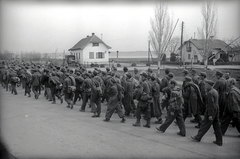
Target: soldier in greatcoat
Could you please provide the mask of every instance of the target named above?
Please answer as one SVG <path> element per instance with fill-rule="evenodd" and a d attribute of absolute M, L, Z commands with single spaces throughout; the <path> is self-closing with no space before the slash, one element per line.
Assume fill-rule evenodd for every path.
<path fill-rule="evenodd" d="M 207 105 L 206 110 L 204 116 L 204 120 L 203 120 L 197 135 L 195 136 L 191 136 L 191 138 L 195 141 L 200 142 L 203 136 L 205 135 L 212 125 L 215 133 L 216 141 L 212 142 L 215 144 L 222 146 L 222 134 L 219 116 L 219 105 L 218 103 L 219 99 L 218 91 L 213 88 L 214 82 L 209 80 L 204 81 L 207 83 L 207 92 L 208 90 L 207 98 Z"/>

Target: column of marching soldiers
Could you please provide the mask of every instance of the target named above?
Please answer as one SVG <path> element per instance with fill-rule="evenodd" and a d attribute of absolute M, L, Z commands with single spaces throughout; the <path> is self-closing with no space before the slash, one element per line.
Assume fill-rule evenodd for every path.
<path fill-rule="evenodd" d="M 101 111 L 101 105 L 106 99 L 107 105 L 107 110 L 104 121 L 109 121 L 115 111 L 121 119 L 122 124 L 126 121 L 125 116 L 132 116 L 136 117 L 136 122 L 132 126 L 141 127 L 141 118 L 147 121 L 144 127 L 150 128 L 150 120 L 156 118 L 155 124 L 161 124 L 161 126 L 155 128 L 163 134 L 173 121 L 177 124 L 180 130 L 177 134 L 181 136 L 186 136 L 185 119 L 193 115 L 194 119 L 190 121 L 199 124 L 194 127 L 199 128 L 198 134 L 190 137 L 195 141 L 199 142 L 212 125 L 216 139 L 213 143 L 222 146 L 223 142 L 222 136 L 226 133 L 229 124 L 236 128 L 240 134 L 240 91 L 236 86 L 236 80 L 230 77 L 230 72 L 224 73 L 220 71 L 215 72 L 216 82 L 208 80 L 206 72 L 201 72 L 198 76 L 196 70 L 192 69 L 191 76 L 186 68 L 182 72 L 184 79 L 182 87 L 178 87 L 178 82 L 174 79 L 174 75 L 169 68 L 165 68 L 165 75 L 161 80 L 150 68 L 139 73 L 137 68 L 134 68 L 134 72 L 130 73 L 127 67 L 123 67 L 123 73 L 121 76 L 116 67 L 108 68 L 104 72 L 97 68 L 92 71 L 87 71 L 85 67 L 79 66 L 74 70 L 67 67 L 59 67 L 52 65 L 39 65 L 31 63 L 25 63 L 3 62 L 0 69 L 0 81 L 3 88 L 7 91 L 11 91 L 12 94 L 17 95 L 16 86 L 21 87 L 25 90 L 24 95 L 30 97 L 33 95 L 37 100 L 44 89 L 44 97 L 53 104 L 56 104 L 56 96 L 63 104 L 63 96 L 68 108 L 72 109 L 76 102 L 82 100 L 80 112 L 85 112 L 87 103 L 91 109 L 94 118 L 100 117 Z M 162 120 L 162 109 L 167 109 L 167 115 L 165 121 Z M 160 93 L 164 94 L 160 99 Z"/>

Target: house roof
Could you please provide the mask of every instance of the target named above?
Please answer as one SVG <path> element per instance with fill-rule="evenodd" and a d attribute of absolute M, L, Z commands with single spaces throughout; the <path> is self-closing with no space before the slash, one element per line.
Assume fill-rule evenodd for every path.
<path fill-rule="evenodd" d="M 224 51 L 225 52 L 229 51 L 231 48 L 230 46 L 223 41 L 218 39 L 212 39 L 214 40 L 208 39 L 208 43 L 212 46 L 212 49 L 220 49 Z M 185 41 L 183 45 L 184 45 L 189 41 L 194 45 L 195 45 L 198 50 L 202 50 L 204 49 L 205 39 L 191 39 L 187 41 Z"/>
<path fill-rule="evenodd" d="M 111 47 L 106 44 L 99 38 L 94 34 L 91 35 L 93 36 L 89 36 L 80 40 L 80 41 L 71 48 L 70 47 L 69 51 L 78 50 L 82 50 L 90 43 L 102 43 L 109 49 L 111 49 Z"/>

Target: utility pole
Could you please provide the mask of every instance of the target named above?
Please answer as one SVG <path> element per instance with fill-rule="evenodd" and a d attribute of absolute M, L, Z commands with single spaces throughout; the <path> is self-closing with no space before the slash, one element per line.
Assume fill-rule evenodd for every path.
<path fill-rule="evenodd" d="M 118 63 L 118 50 L 117 52 L 117 65 Z"/>
<path fill-rule="evenodd" d="M 182 20 L 181 31 L 181 45 L 180 49 L 181 47 L 180 52 L 180 56 L 181 58 L 180 63 L 182 63 L 182 60 L 184 63 L 183 64 L 185 68 L 185 59 L 183 60 L 182 49 L 183 37 L 183 33 L 184 23 Z M 180 65 L 181 65 L 182 64 L 180 64 Z"/>
<path fill-rule="evenodd" d="M 150 68 L 150 41 L 149 39 L 148 46 L 148 64 Z"/>

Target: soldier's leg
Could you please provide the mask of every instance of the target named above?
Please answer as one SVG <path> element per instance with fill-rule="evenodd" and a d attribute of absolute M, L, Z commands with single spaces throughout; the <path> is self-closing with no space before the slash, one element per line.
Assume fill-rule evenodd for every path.
<path fill-rule="evenodd" d="M 169 127 L 176 117 L 175 112 L 173 116 L 172 114 L 171 116 L 170 111 L 167 112 L 167 117 L 163 124 L 158 128 L 163 132 L 165 132 L 168 127 Z"/>
<path fill-rule="evenodd" d="M 203 120 L 197 135 L 194 137 L 198 140 L 201 141 L 202 138 L 207 132 L 211 126 L 212 125 L 212 121 L 209 121 L 208 117 L 205 117 L 204 120 Z"/>
<path fill-rule="evenodd" d="M 51 103 L 55 104 L 56 103 L 55 94 L 56 93 L 53 87 L 50 88 L 51 92 L 52 101 L 54 101 Z"/>
<path fill-rule="evenodd" d="M 96 103 L 95 101 L 97 108 L 97 114 L 99 114 L 100 116 L 101 112 L 101 97 L 100 96 L 96 99 Z"/>
<path fill-rule="evenodd" d="M 116 105 L 108 105 L 107 108 L 107 113 L 106 111 L 105 117 L 106 119 L 110 119 L 112 116 L 112 115 L 114 112 L 116 108 Z"/>
<path fill-rule="evenodd" d="M 88 98 L 87 97 L 87 93 L 85 92 L 83 92 L 82 95 L 83 100 L 82 105 L 80 110 L 83 110 L 84 112 Z"/>
<path fill-rule="evenodd" d="M 176 118 L 177 124 L 180 130 L 180 134 L 185 135 L 186 133 L 185 122 L 184 124 L 183 114 L 181 110 L 179 113 L 178 112 Z"/>
<path fill-rule="evenodd" d="M 221 129 L 223 136 L 225 134 L 229 125 L 233 118 L 233 115 L 228 113 L 224 115 L 221 120 Z"/>
<path fill-rule="evenodd" d="M 215 118 L 212 124 L 213 124 L 213 128 L 215 133 L 216 141 L 217 143 L 221 143 L 222 145 L 222 134 L 221 127 L 220 123 L 219 118 Z"/>

